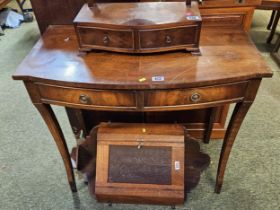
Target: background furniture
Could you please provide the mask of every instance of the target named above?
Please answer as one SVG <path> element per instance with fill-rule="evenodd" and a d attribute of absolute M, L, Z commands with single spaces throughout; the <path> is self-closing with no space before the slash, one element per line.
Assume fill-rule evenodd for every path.
<path fill-rule="evenodd" d="M 24 5 L 26 2 L 26 0 L 16 0 L 18 4 L 18 5 L 20 8 L 22 13 L 29 12 L 33 11 L 32 10 L 32 8 L 26 8 L 25 10 Z M 0 0 L 0 9 L 4 8 L 7 4 L 11 2 L 13 0 Z"/>
<path fill-rule="evenodd" d="M 6 6 L 11 0 L 0 0 L 0 10 Z"/>
<path fill-rule="evenodd" d="M 32 11 L 32 8 L 24 8 L 24 4 L 26 3 L 26 0 L 16 0 L 17 3 L 23 15 L 25 23 L 26 22 L 32 22 L 33 20 L 33 16 L 31 15 L 33 14 L 27 13 Z M 6 6 L 7 4 L 11 2 L 11 0 L 0 0 L 0 10 Z"/>
<path fill-rule="evenodd" d="M 271 43 L 272 40 L 274 35 L 279 21 L 280 15 L 280 0 L 262 0 L 262 4 L 258 6 L 257 5 L 257 9 L 268 10 L 272 10 L 272 14 L 269 22 L 267 28 L 269 30 L 271 30 L 269 37 L 267 39 L 267 43 Z"/>
<path fill-rule="evenodd" d="M 31 12 L 33 11 L 32 8 L 24 8 L 25 2 L 26 4 L 26 0 L 16 0 L 22 12 L 22 13 Z"/>
<path fill-rule="evenodd" d="M 271 53 L 272 58 L 274 59 L 276 63 L 280 66 L 280 35 L 277 40 L 274 48 Z"/>
<path fill-rule="evenodd" d="M 234 0 L 202 0 L 200 4 L 200 11 L 203 18 L 203 25 L 230 27 L 242 28 L 246 31 L 248 31 L 250 27 L 253 13 L 255 6 L 260 4 L 262 0 L 242 0 L 238 1 Z M 54 1 L 36 0 L 31 0 L 32 6 L 37 19 L 38 23 L 41 33 L 43 33 L 49 25 L 57 25 L 64 24 L 68 25 L 72 24 L 75 17 L 78 13 L 85 1 L 83 0 L 58 0 Z M 148 0 L 99 0 L 96 2 L 137 2 L 146 1 Z M 152 2 L 157 0 L 151 0 Z"/>

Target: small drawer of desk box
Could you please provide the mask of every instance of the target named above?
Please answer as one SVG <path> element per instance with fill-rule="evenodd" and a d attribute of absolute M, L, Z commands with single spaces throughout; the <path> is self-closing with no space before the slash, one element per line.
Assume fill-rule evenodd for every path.
<path fill-rule="evenodd" d="M 225 101 L 232 102 L 236 102 L 240 100 L 244 97 L 244 93 L 246 89 L 248 82 L 239 82 L 241 83 L 236 83 L 224 85 L 211 86 L 198 88 L 168 90 L 150 91 L 145 92 L 145 100 L 144 105 L 145 109 L 150 109 L 170 106 L 176 109 L 176 106 L 180 107 L 198 105 L 202 105 L 211 103 L 215 104 L 224 103 Z"/>
<path fill-rule="evenodd" d="M 98 107 L 105 109 L 118 109 L 122 110 L 132 109 L 136 109 L 136 99 L 135 92 L 131 91 L 102 91 L 98 90 L 74 88 L 40 84 L 38 87 L 42 101 L 48 103 L 61 105 L 78 106 L 82 108 L 82 106 L 87 106 L 87 108 L 93 107 L 98 109 Z"/>
<path fill-rule="evenodd" d="M 139 34 L 140 44 L 139 48 L 142 50 L 148 49 L 159 48 L 172 48 L 176 49 L 176 47 L 182 48 L 182 46 L 186 46 L 192 45 L 197 47 L 198 46 L 199 38 L 199 32 L 200 34 L 199 28 L 195 25 L 190 25 L 188 26 L 174 27 L 162 29 L 144 30 L 139 30 Z"/>
<path fill-rule="evenodd" d="M 125 50 L 133 50 L 134 48 L 134 34 L 132 30 L 124 30 L 118 29 L 118 30 L 102 28 L 93 27 L 85 26 L 77 26 L 76 28 L 81 49 L 82 48 L 90 48 L 101 49 L 108 50 L 106 49 Z"/>

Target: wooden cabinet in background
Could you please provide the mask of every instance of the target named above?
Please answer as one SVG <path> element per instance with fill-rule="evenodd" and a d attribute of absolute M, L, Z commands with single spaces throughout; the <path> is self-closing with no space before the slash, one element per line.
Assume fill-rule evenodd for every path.
<path fill-rule="evenodd" d="M 247 32 L 250 28 L 253 16 L 254 11 L 254 7 L 237 7 L 235 8 L 209 8 L 201 9 L 201 14 L 203 22 L 203 26 L 216 27 L 223 27 L 241 29 Z"/>
<path fill-rule="evenodd" d="M 83 0 L 58 0 L 54 1 L 48 0 L 31 0 L 32 5 L 41 33 L 43 33 L 49 25 L 71 25 L 74 19 L 82 7 L 85 1 Z M 252 15 L 254 7 L 261 4 L 261 0 L 204 0 L 199 4 L 200 11 L 202 16 L 214 16 L 217 21 L 217 14 L 220 18 L 225 17 L 229 22 L 229 14 L 231 14 L 234 22 L 239 22 L 247 31 L 249 26 L 250 27 Z M 145 0 L 100 0 L 96 2 L 137 2 L 141 1 L 152 2 L 156 0 L 149 1 Z M 246 21 L 241 22 L 239 17 L 238 19 L 238 14 L 243 14 Z M 213 18 L 212 20 L 210 25 L 213 25 Z M 204 26 L 208 25 L 208 20 Z"/>

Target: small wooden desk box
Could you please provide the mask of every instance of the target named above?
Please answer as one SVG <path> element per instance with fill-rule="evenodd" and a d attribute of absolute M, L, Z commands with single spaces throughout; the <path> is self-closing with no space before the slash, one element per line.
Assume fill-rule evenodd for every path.
<path fill-rule="evenodd" d="M 168 205 L 183 204 L 185 195 L 184 190 L 184 131 L 183 127 L 179 125 L 155 124 L 102 124 L 98 130 L 97 139 L 97 158 L 95 192 L 97 200 L 101 202 L 147 203 L 148 204 L 164 204 Z"/>
<path fill-rule="evenodd" d="M 199 54 L 199 44 L 201 25 L 201 18 L 197 3 L 193 2 L 191 5 L 187 6 L 185 2 L 139 2 L 137 3 L 96 3 L 89 7 L 86 3 L 82 8 L 75 19 L 74 24 L 78 38 L 80 51 L 102 50 L 131 53 L 148 53 L 175 50 L 185 50 L 190 51 L 194 54 Z"/>

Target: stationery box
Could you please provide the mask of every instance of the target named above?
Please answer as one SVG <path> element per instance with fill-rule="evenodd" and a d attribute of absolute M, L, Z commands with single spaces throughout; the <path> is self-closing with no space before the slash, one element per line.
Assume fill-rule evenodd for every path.
<path fill-rule="evenodd" d="M 199 54 L 199 44 L 201 25 L 202 21 L 197 3 L 193 1 L 191 5 L 187 6 L 185 2 L 140 2 L 136 3 L 95 3 L 90 7 L 86 3 L 82 8 L 74 20 L 74 24 L 78 39 L 80 51 L 101 50 L 131 53 L 146 53 L 161 52 L 173 50 L 184 50 L 192 52 L 194 54 Z"/>

